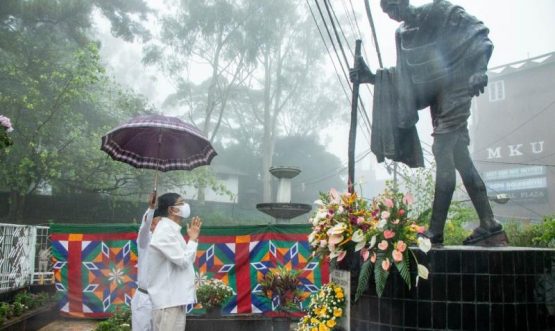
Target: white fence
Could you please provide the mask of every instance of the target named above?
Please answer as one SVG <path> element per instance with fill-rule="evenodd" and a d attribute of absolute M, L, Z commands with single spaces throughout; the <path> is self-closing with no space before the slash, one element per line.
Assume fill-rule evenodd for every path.
<path fill-rule="evenodd" d="M 53 274 L 51 271 L 51 264 L 50 253 L 48 243 L 48 232 L 49 228 L 46 226 L 37 226 L 6 224 L 0 224 L 0 292 L 2 292 L 23 287 L 34 284 L 41 284 L 54 283 Z"/>

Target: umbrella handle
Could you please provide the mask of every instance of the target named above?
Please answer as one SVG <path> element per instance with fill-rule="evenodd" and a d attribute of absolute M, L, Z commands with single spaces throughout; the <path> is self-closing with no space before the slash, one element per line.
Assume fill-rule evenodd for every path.
<path fill-rule="evenodd" d="M 158 171 L 155 172 L 154 185 L 154 190 L 153 190 L 155 194 L 157 191 L 158 175 Z"/>

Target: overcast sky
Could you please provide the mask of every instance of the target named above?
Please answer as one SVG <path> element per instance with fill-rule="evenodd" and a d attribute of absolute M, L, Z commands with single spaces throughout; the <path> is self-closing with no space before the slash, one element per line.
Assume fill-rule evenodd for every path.
<path fill-rule="evenodd" d="M 555 0 L 453 0 L 452 3 L 462 6 L 471 14 L 481 19 L 490 30 L 490 38 L 495 46 L 489 68 L 555 51 Z M 167 95 L 172 92 L 172 87 L 160 72 L 152 68 L 144 68 L 140 62 L 141 56 L 141 45 L 128 43 L 112 38 L 109 34 L 109 28 L 101 19 L 97 25 L 103 45 L 104 61 L 112 67 L 112 71 L 120 82 L 147 96 L 153 104 L 159 106 Z M 395 55 L 394 32 L 398 24 L 381 11 L 378 0 L 370 0 L 383 60 L 385 66 L 395 66 Z M 331 0 L 338 16 L 345 16 L 345 9 L 349 9 L 348 13 L 352 18 L 351 1 L 355 9 L 365 52 L 369 57 L 368 62 L 374 70 L 377 66 L 377 62 L 370 38 L 371 34 L 364 8 L 363 0 Z M 345 161 L 347 157 L 348 122 L 337 128 L 333 138 L 327 137 L 328 149 Z M 422 111 L 418 127 L 421 138 L 426 143 L 431 143 L 431 129 L 428 111 Z M 369 147 L 365 138 L 359 133 L 357 151 L 357 155 Z M 357 168 L 367 168 L 375 157 L 371 156 L 366 160 L 360 162 Z M 162 9 L 159 0 L 148 0 L 152 8 Z M 416 6 L 431 2 L 431 0 L 414 0 L 410 2 Z M 365 92 L 366 104 L 371 105 L 370 96 Z M 347 23 L 342 26 L 346 31 L 351 29 Z M 378 177 L 386 176 L 385 171 L 381 170 Z M 345 111 L 349 109 L 348 100 L 346 100 Z M 349 46 L 353 47 L 354 39 Z M 314 1 L 309 0 L 312 6 Z"/>

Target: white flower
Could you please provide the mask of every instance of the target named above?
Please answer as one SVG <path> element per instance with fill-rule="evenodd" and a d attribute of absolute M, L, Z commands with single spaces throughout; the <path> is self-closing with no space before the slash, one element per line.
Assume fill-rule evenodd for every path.
<path fill-rule="evenodd" d="M 321 207 L 325 206 L 322 200 L 321 199 L 317 199 L 319 200 L 316 200 L 312 203 L 316 204 L 314 205 L 323 206 Z"/>
<path fill-rule="evenodd" d="M 423 265 L 422 264 L 418 264 L 417 267 L 418 274 L 416 278 L 416 284 L 414 285 L 418 286 L 418 284 L 419 278 L 428 279 L 429 273 L 428 269 Z"/>
<path fill-rule="evenodd" d="M 355 252 L 358 251 L 360 251 L 366 244 L 366 240 L 363 240 L 359 242 L 358 241 L 355 247 Z"/>
<path fill-rule="evenodd" d="M 360 242 L 364 240 L 365 238 L 363 231 L 360 229 L 359 229 L 355 231 L 352 236 L 352 241 L 359 243 Z"/>
<path fill-rule="evenodd" d="M 373 248 L 376 243 L 376 241 L 377 239 L 375 234 L 371 239 L 369 247 L 369 249 Z"/>
<path fill-rule="evenodd" d="M 387 220 L 386 219 L 382 219 L 378 222 L 377 227 L 380 231 L 383 231 L 383 229 L 387 223 Z"/>
<path fill-rule="evenodd" d="M 425 253 L 426 253 L 430 250 L 432 245 L 430 240 L 429 238 L 419 237 L 418 238 L 418 243 L 419 249 Z"/>
<path fill-rule="evenodd" d="M 340 223 L 338 224 L 337 224 L 330 229 L 328 231 L 328 235 L 338 234 L 338 235 L 343 233 L 346 230 L 347 226 L 345 223 Z"/>

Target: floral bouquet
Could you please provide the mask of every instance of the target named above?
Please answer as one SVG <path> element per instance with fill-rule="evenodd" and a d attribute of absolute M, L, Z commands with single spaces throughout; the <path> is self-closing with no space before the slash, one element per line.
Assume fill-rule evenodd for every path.
<path fill-rule="evenodd" d="M 309 296 L 303 289 L 302 291 L 303 286 L 299 278 L 300 271 L 292 269 L 288 269 L 283 266 L 278 266 L 280 267 L 270 269 L 259 281 L 260 289 L 259 295 L 269 299 L 272 303 L 273 310 L 288 313 L 297 312 L 301 310 L 301 303 Z"/>
<path fill-rule="evenodd" d="M 13 128 L 10 119 L 7 117 L 0 115 L 0 148 L 4 148 L 9 146 L 13 144 L 13 143 L 9 136 L 8 135 L 9 132 L 13 131 Z"/>
<path fill-rule="evenodd" d="M 343 288 L 335 283 L 331 282 L 320 288 L 318 292 L 313 294 L 310 298 L 310 307 L 306 315 L 299 320 L 297 331 L 328 330 L 333 329 L 337 324 L 337 320 L 344 316 L 345 298 Z"/>
<path fill-rule="evenodd" d="M 202 279 L 196 291 L 197 301 L 207 310 L 215 308 L 219 308 L 223 306 L 227 300 L 229 300 L 234 295 L 233 289 L 222 281 L 218 279 Z"/>
<path fill-rule="evenodd" d="M 321 194 L 321 199 L 315 202 L 320 206 L 311 219 L 313 230 L 309 237 L 309 241 L 315 254 L 327 255 L 340 261 L 344 258 L 348 250 L 359 252 L 364 263 L 362 264 L 355 300 L 359 298 L 367 287 L 373 270 L 377 294 L 381 297 L 390 271 L 393 266 L 397 269 L 409 288 L 412 284 L 409 259 L 415 259 L 417 267 L 418 275 L 416 279 L 416 286 L 419 278 L 427 279 L 428 271 L 426 267 L 418 263 L 416 256 L 408 249 L 409 245 L 417 244 L 422 251 L 427 252 L 431 247 L 430 240 L 417 235 L 425 230 L 408 217 L 413 199 L 411 195 L 387 190 L 376 198 L 370 203 L 358 197 L 356 193 L 345 193 L 340 195 L 333 189 L 327 194 Z"/>

